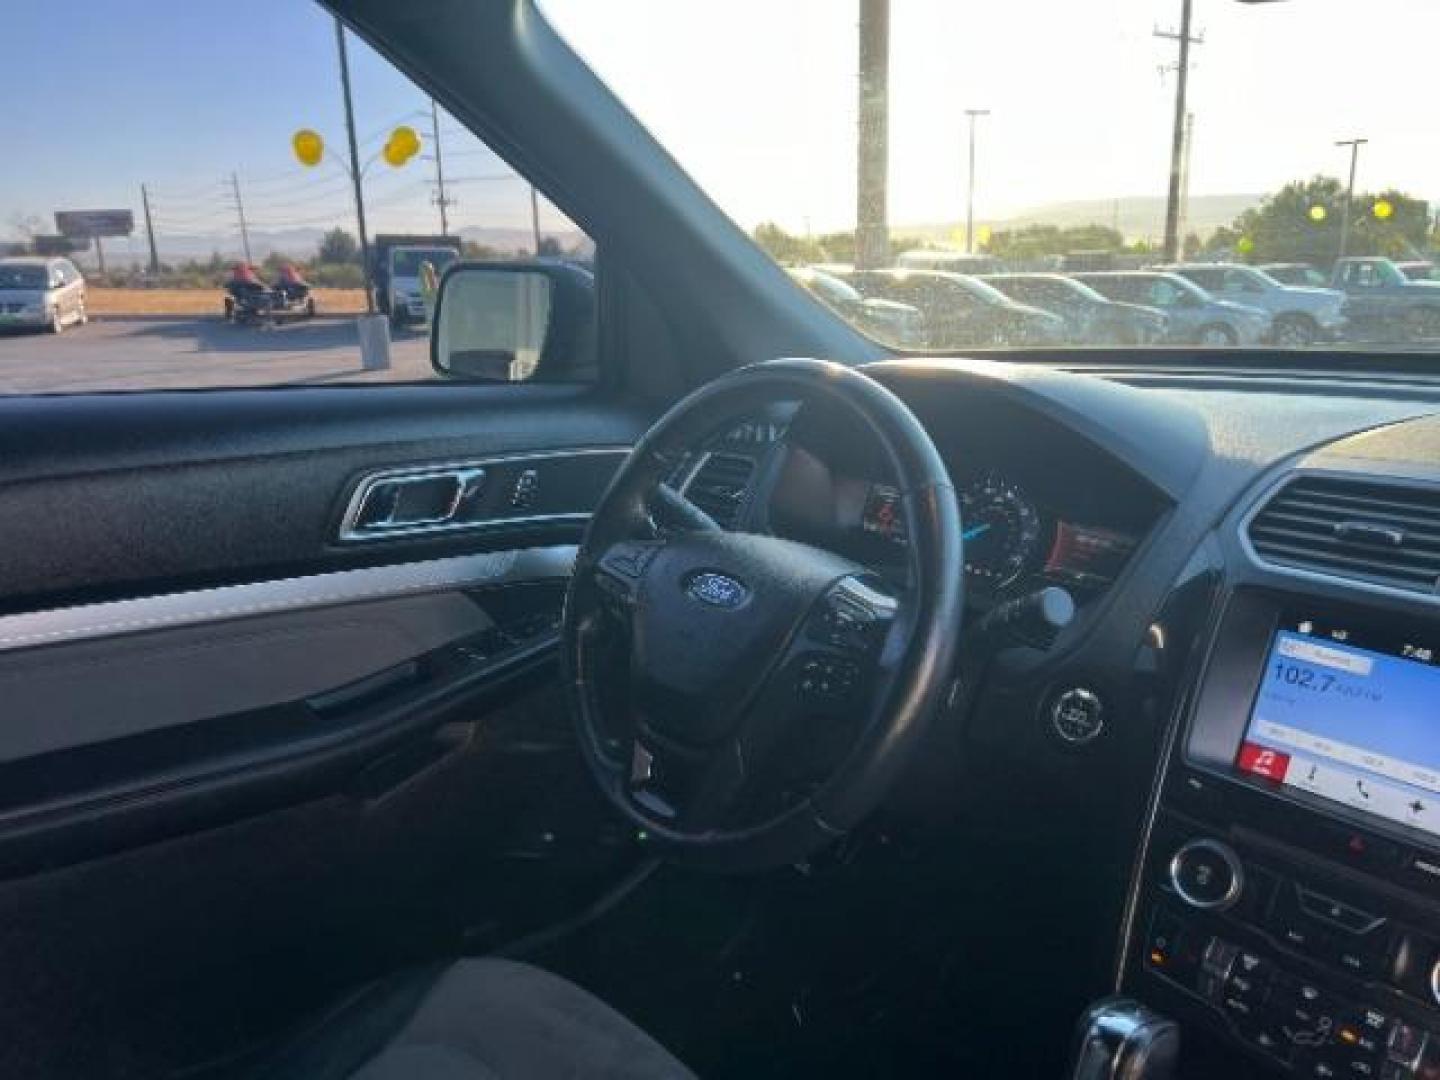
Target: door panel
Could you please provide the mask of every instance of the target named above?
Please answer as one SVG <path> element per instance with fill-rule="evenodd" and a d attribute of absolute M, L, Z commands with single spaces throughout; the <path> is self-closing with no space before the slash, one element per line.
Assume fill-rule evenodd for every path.
<path fill-rule="evenodd" d="M 606 812 L 585 772 L 555 675 L 555 633 L 565 580 L 589 513 L 650 412 L 601 388 L 534 385 L 489 388 L 453 385 L 0 400 L 0 772 L 0 1007 L 25 1031 L 0 1049 L 0 1076 L 155 1075 L 259 1045 L 345 987 L 399 966 L 495 944 L 583 908 L 640 856 L 629 835 Z M 342 538 L 342 524 L 367 482 L 459 461 L 486 475 L 457 527 Z"/>
<path fill-rule="evenodd" d="M 506 550 L 548 542 L 575 542 L 582 529 L 573 521 L 554 528 L 529 522 L 490 536 L 414 536 L 370 546 L 336 543 L 344 508 L 361 476 L 377 470 L 540 451 L 628 447 L 646 426 L 646 411 L 577 385 L 484 386 L 441 385 L 218 393 L 181 393 L 0 400 L 0 526 L 6 538 L 6 557 L 0 560 L 0 606 L 11 611 L 344 568 L 430 558 L 462 551 Z"/>

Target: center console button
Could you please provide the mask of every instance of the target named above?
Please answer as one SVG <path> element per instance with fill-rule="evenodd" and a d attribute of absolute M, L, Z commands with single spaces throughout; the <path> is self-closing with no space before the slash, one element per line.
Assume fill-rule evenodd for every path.
<path fill-rule="evenodd" d="M 1222 910 L 1231 906 L 1240 898 L 1244 885 L 1244 874 L 1239 858 L 1226 844 L 1210 839 L 1195 839 L 1184 844 L 1174 855 L 1169 866 L 1169 880 L 1176 893 L 1194 908 Z"/>

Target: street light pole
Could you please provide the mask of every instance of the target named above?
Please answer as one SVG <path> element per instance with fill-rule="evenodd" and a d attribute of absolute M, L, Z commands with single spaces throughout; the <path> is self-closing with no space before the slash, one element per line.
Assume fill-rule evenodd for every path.
<path fill-rule="evenodd" d="M 1354 139 L 1336 141 L 1336 147 L 1349 146 L 1351 151 L 1349 177 L 1346 198 L 1342 208 L 1341 231 L 1337 259 L 1343 259 L 1347 253 L 1348 240 L 1357 170 L 1359 147 L 1369 142 L 1364 138 L 1352 138 Z"/>
<path fill-rule="evenodd" d="M 969 130 L 969 156 L 966 228 L 966 253 L 974 253 L 974 197 L 976 166 L 976 119 L 990 114 L 990 110 L 968 109 L 964 111 L 968 118 Z"/>
<path fill-rule="evenodd" d="M 350 171 L 353 185 L 362 262 L 362 272 L 366 297 L 366 311 L 369 316 L 375 314 L 375 304 L 370 255 L 363 199 L 361 167 L 359 162 L 347 52 L 343 25 L 337 16 L 334 21 L 340 69 L 350 161 Z"/>

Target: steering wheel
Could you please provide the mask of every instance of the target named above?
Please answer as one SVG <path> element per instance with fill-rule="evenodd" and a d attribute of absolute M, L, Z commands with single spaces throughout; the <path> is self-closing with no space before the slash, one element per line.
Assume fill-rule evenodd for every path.
<path fill-rule="evenodd" d="M 820 360 L 780 360 L 742 368 L 693 392 L 658 421 L 623 463 L 592 518 L 567 590 L 562 631 L 563 661 L 583 755 L 608 800 L 674 859 L 717 869 L 755 869 L 795 862 L 853 828 L 886 794 L 946 689 L 961 625 L 963 579 L 962 529 L 958 504 L 946 467 L 924 427 L 895 395 L 862 372 Z M 739 420 L 780 401 L 842 409 L 881 451 L 899 493 L 897 508 L 904 523 L 906 574 L 897 586 L 845 557 L 785 538 L 725 531 L 670 483 L 681 463 Z"/>

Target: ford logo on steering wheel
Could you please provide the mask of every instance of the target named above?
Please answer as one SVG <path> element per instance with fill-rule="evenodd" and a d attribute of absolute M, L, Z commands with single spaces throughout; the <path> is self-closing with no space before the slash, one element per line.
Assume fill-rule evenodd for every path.
<path fill-rule="evenodd" d="M 691 597 L 711 606 L 730 609 L 739 607 L 749 597 L 749 591 L 741 582 L 724 574 L 706 571 L 696 574 L 689 580 L 686 590 Z"/>

